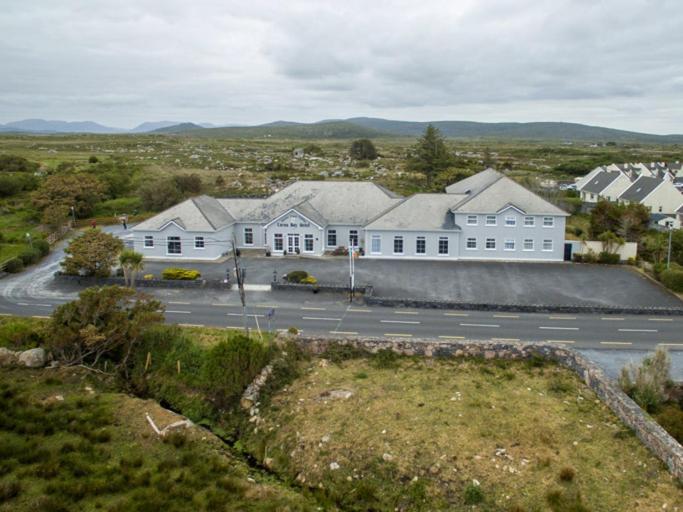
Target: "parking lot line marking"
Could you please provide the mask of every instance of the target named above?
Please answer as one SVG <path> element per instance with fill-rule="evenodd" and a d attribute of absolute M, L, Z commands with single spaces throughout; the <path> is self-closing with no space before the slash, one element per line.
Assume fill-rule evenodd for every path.
<path fill-rule="evenodd" d="M 33 304 L 33 306 L 40 307 L 52 307 L 52 304 Z"/>
<path fill-rule="evenodd" d="M 204 327 L 204 325 L 202 324 L 183 323 L 182 323 L 178 323 L 177 325 L 183 327 Z"/>
<path fill-rule="evenodd" d="M 442 336 L 437 336 L 441 339 L 465 339 L 465 337 L 463 336 L 456 336 L 444 335 L 440 335 Z"/>
<path fill-rule="evenodd" d="M 234 307 L 239 306 L 239 304 L 223 303 L 214 303 L 210 305 L 212 306 L 219 307 Z"/>
<path fill-rule="evenodd" d="M 459 313 L 451 312 L 447 312 L 443 314 L 446 316 L 463 317 L 467 317 L 470 315 L 467 313 Z"/>
<path fill-rule="evenodd" d="M 191 303 L 187 302 L 173 301 L 169 301 L 168 304 L 181 305 L 188 305 Z"/>
<path fill-rule="evenodd" d="M 498 314 L 494 314 L 493 317 L 496 318 L 501 318 L 516 319 L 520 318 L 519 315 L 512 315 Z"/>
<path fill-rule="evenodd" d="M 307 307 L 303 306 L 299 309 L 304 310 L 311 310 L 322 311 L 326 310 L 326 308 L 318 307 Z"/>
<path fill-rule="evenodd" d="M 648 321 L 659 322 L 673 322 L 673 319 L 671 318 L 648 318 Z"/>
<path fill-rule="evenodd" d="M 683 347 L 683 343 L 658 343 L 658 346 L 664 346 L 679 347 Z"/>
<path fill-rule="evenodd" d="M 548 319 L 553 320 L 576 320 L 576 317 L 568 316 L 549 316 Z"/>
<path fill-rule="evenodd" d="M 268 304 L 255 304 L 254 307 L 263 308 L 275 309 L 279 306 L 276 305 Z"/>
<path fill-rule="evenodd" d="M 458 324 L 461 326 L 470 327 L 482 327 L 499 328 L 500 326 L 501 325 L 493 324 L 481 324 L 463 323 Z"/>
<path fill-rule="evenodd" d="M 569 327 L 549 326 L 540 326 L 539 329 L 548 330 L 579 330 L 579 328 L 577 327 Z"/>
<path fill-rule="evenodd" d="M 622 317 L 621 317 L 601 317 L 601 320 L 606 321 L 622 321 L 626 319 Z"/>
<path fill-rule="evenodd" d="M 392 320 L 380 320 L 381 323 L 387 323 L 406 324 L 419 324 L 422 322 L 418 321 L 410 321 Z"/>
<path fill-rule="evenodd" d="M 385 333 L 384 336 L 391 337 L 412 337 L 412 334 L 396 333 Z"/>
<path fill-rule="evenodd" d="M 521 340 L 517 338 L 516 338 L 491 338 L 491 341 L 507 342 L 505 341 L 516 342 Z"/>
<path fill-rule="evenodd" d="M 632 342 L 628 342 L 610 341 L 603 341 L 599 343 L 603 345 L 632 345 Z"/>
<path fill-rule="evenodd" d="M 360 313 L 370 313 L 373 311 L 369 309 L 363 309 L 349 308 L 348 307 L 347 312 Z"/>
<path fill-rule="evenodd" d="M 227 315 L 225 316 L 243 316 L 243 314 L 242 313 L 238 313 L 230 312 L 225 314 Z M 248 314 L 245 316 L 256 318 L 256 317 L 260 318 L 264 317 L 264 315 L 258 314 Z"/>
<path fill-rule="evenodd" d="M 51 318 L 49 316 L 37 315 L 32 315 L 32 318 L 45 319 Z"/>
<path fill-rule="evenodd" d="M 623 332 L 640 332 L 655 333 L 659 331 L 655 329 L 631 329 L 626 328 L 622 329 L 618 329 L 618 331 Z"/>
<path fill-rule="evenodd" d="M 330 334 L 349 335 L 358 335 L 358 332 L 352 331 L 329 331 Z"/>
<path fill-rule="evenodd" d="M 547 343 L 559 343 L 572 344 L 576 342 L 573 340 L 546 340 Z"/>
<path fill-rule="evenodd" d="M 177 314 L 189 314 L 193 313 L 191 311 L 181 310 L 166 310 L 166 313 Z"/>
<path fill-rule="evenodd" d="M 394 314 L 413 315 L 417 315 L 420 313 L 416 311 L 406 311 L 396 310 L 395 309 Z"/>
<path fill-rule="evenodd" d="M 17 305 L 22 306 L 29 306 L 29 304 L 27 303 L 20 302 L 18 303 L 17 304 Z"/>
<path fill-rule="evenodd" d="M 308 317 L 304 316 L 306 317 L 302 317 L 302 320 L 319 321 L 341 321 L 341 318 L 320 317 Z"/>

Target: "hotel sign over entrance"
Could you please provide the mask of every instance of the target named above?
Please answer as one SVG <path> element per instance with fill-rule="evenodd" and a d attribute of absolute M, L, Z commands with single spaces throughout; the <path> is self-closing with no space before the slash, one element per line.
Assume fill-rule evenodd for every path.
<path fill-rule="evenodd" d="M 287 221 L 283 222 L 277 222 L 276 225 L 277 227 L 290 228 L 295 228 L 297 227 L 306 228 L 311 226 L 310 222 L 304 220 L 293 216 L 288 219 Z"/>

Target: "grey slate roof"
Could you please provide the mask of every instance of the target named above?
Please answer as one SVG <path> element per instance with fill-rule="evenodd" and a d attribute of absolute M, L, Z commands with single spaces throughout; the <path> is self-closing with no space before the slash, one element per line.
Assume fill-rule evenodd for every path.
<path fill-rule="evenodd" d="M 468 193 L 472 194 L 476 194 L 502 177 L 502 174 L 489 167 L 483 171 L 446 187 L 445 189 L 447 194 L 464 194 Z"/>
<path fill-rule="evenodd" d="M 621 199 L 633 202 L 640 202 L 656 188 L 662 183 L 662 180 L 656 178 L 644 176 L 640 176 L 634 183 L 619 196 L 619 199 Z"/>
<path fill-rule="evenodd" d="M 449 211 L 454 197 L 448 194 L 424 194 L 420 193 L 409 197 L 398 204 L 369 223 L 365 228 L 369 230 L 373 229 L 434 231 L 449 230 L 461 230 L 453 221 L 453 215 Z"/>
<path fill-rule="evenodd" d="M 601 171 L 592 178 L 581 190 L 597 194 L 601 192 L 609 185 L 619 177 L 620 173 L 617 171 Z"/>
<path fill-rule="evenodd" d="M 208 196 L 202 195 L 182 202 L 149 219 L 138 224 L 132 229 L 136 231 L 149 231 L 159 230 L 172 221 L 187 231 L 196 231 L 211 232 L 219 230 L 234 223 L 234 219 L 220 204 L 216 199 Z"/>

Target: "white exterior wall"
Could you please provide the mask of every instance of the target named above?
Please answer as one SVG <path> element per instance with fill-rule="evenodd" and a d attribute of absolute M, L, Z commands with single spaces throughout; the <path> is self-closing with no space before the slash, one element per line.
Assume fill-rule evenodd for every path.
<path fill-rule="evenodd" d="M 362 226 L 350 225 L 328 225 L 325 230 L 324 237 L 325 251 L 331 251 L 339 247 L 349 247 L 349 234 L 351 230 L 355 230 L 358 232 L 359 246 L 363 248 L 365 240 L 365 232 Z M 336 230 L 337 245 L 328 245 L 328 234 L 330 230 Z"/>
<path fill-rule="evenodd" d="M 496 226 L 486 226 L 486 215 L 477 213 L 477 225 L 467 225 L 467 214 L 456 214 L 455 221 L 462 230 L 459 249 L 460 259 L 495 260 L 560 261 L 564 260 L 565 216 L 541 216 L 537 215 L 527 216 L 510 207 L 496 216 Z M 543 227 L 543 217 L 553 217 L 553 227 Z M 467 238 L 476 238 L 476 249 L 467 249 Z M 495 249 L 486 249 L 486 238 L 495 238 Z M 533 239 L 533 250 L 524 250 L 524 239 Z M 524 217 L 534 217 L 534 227 L 524 226 Z M 543 250 L 543 240 L 552 240 L 552 250 Z M 511 217 L 515 219 L 515 226 L 505 226 L 505 217 Z M 514 241 L 514 250 L 506 250 L 505 244 L 506 240 Z"/>
<path fill-rule="evenodd" d="M 582 190 L 580 193 L 581 200 L 586 203 L 596 203 L 600 200 L 600 195 L 596 193 L 586 191 Z"/>
<path fill-rule="evenodd" d="M 459 239 L 461 235 L 458 231 L 411 231 L 389 230 L 366 230 L 365 235 L 365 258 L 430 259 L 449 260 L 458 259 L 459 255 Z M 394 254 L 394 240 L 395 236 L 403 236 L 403 254 Z M 439 240 L 442 236 L 448 238 L 448 254 L 439 254 Z M 425 237 L 425 254 L 417 254 L 417 237 Z M 374 236 L 380 237 L 381 251 L 373 252 L 372 240 Z"/>
<path fill-rule="evenodd" d="M 199 260 L 216 260 L 231 249 L 232 225 L 218 232 L 187 232 L 174 223 L 169 223 L 164 229 L 157 231 L 133 231 L 133 246 L 136 251 L 142 254 L 145 258 L 156 259 Z M 168 236 L 179 236 L 181 241 L 181 254 L 168 254 L 167 249 Z M 204 237 L 204 248 L 195 248 L 195 237 Z M 145 236 L 153 236 L 154 247 L 145 247 Z"/>
<path fill-rule="evenodd" d="M 683 196 L 671 182 L 663 181 L 656 189 L 643 199 L 641 203 L 648 207 L 652 213 L 656 213 L 675 214 L 678 209 L 683 203 Z"/>
<path fill-rule="evenodd" d="M 252 248 L 265 248 L 266 243 L 265 242 L 263 225 L 259 223 L 236 223 L 234 226 L 234 234 L 237 247 L 249 249 Z M 245 242 L 244 232 L 245 228 L 251 228 L 253 233 L 253 244 L 247 245 Z"/>
<path fill-rule="evenodd" d="M 309 220 L 294 211 L 290 211 L 273 222 L 263 229 L 265 240 L 265 245 L 271 249 L 273 255 L 278 255 L 296 253 L 292 250 L 296 245 L 294 241 L 298 238 L 298 245 L 301 255 L 322 255 L 324 250 L 324 236 L 325 230 Z M 306 235 L 311 235 L 313 239 L 313 251 L 305 251 L 305 239 Z M 275 239 L 277 235 L 282 235 L 283 244 L 281 250 L 276 249 Z M 290 245 L 290 236 L 291 235 L 292 242 Z"/>
<path fill-rule="evenodd" d="M 618 197 L 632 185 L 632 182 L 624 174 L 620 174 L 618 178 L 608 185 L 600 194 L 600 196 L 609 201 L 613 202 L 618 200 Z"/>

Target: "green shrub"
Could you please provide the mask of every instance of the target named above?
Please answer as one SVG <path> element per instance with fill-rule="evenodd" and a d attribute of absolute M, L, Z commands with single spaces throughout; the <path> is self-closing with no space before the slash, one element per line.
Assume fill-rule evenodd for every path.
<path fill-rule="evenodd" d="M 397 367 L 400 356 L 397 353 L 390 349 L 382 349 L 375 353 L 372 358 L 372 362 L 373 366 L 379 369 L 392 369 Z"/>
<path fill-rule="evenodd" d="M 28 266 L 37 262 L 41 257 L 39 250 L 34 247 L 29 247 L 23 251 L 19 254 L 19 258 L 21 259 L 24 266 Z"/>
<path fill-rule="evenodd" d="M 666 264 L 664 263 L 655 263 L 652 267 L 653 275 L 654 273 L 655 278 L 659 280 L 662 272 L 667 269 L 666 268 Z"/>
<path fill-rule="evenodd" d="M 655 418 L 660 425 L 673 437 L 680 443 L 683 443 L 683 411 L 677 404 L 669 404 L 662 408 L 661 412 L 657 414 Z"/>
<path fill-rule="evenodd" d="M 474 483 L 470 483 L 465 487 L 464 492 L 464 500 L 465 504 L 469 505 L 473 505 L 481 503 L 484 501 L 484 495 L 482 490 L 480 486 Z"/>
<path fill-rule="evenodd" d="M 286 274 L 286 278 L 287 282 L 292 283 L 300 283 L 309 277 L 309 275 L 306 271 L 300 270 L 295 270 Z"/>
<path fill-rule="evenodd" d="M 599 253 L 597 261 L 602 264 L 620 264 L 620 258 L 619 254 L 612 253 L 605 251 Z"/>
<path fill-rule="evenodd" d="M 308 284 L 313 285 L 317 284 L 318 280 L 314 276 L 310 275 L 309 275 L 300 281 L 301 284 Z"/>
<path fill-rule="evenodd" d="M 199 271 L 192 269 L 178 268 L 174 267 L 170 267 L 162 270 L 162 278 L 169 280 L 195 280 L 201 277 L 201 273 Z"/>
<path fill-rule="evenodd" d="M 322 358 L 327 359 L 336 364 L 339 364 L 345 361 L 368 356 L 368 352 L 366 350 L 358 348 L 350 344 L 331 343 L 321 355 Z"/>
<path fill-rule="evenodd" d="M 41 257 L 43 257 L 47 255 L 50 251 L 50 246 L 46 239 L 38 239 L 33 242 L 33 246 L 39 253 Z"/>
<path fill-rule="evenodd" d="M 673 268 L 672 268 L 661 271 L 659 275 L 659 279 L 665 286 L 673 291 L 678 292 L 683 292 L 683 269 Z"/>
<path fill-rule="evenodd" d="M 572 467 L 566 466 L 561 469 L 559 475 L 559 480 L 565 482 L 569 482 L 573 481 L 576 473 L 574 469 Z"/>
<path fill-rule="evenodd" d="M 619 384 L 623 391 L 629 395 L 640 407 L 650 413 L 657 412 L 667 398 L 667 388 L 671 380 L 670 371 L 671 363 L 668 353 L 663 348 L 658 348 L 654 355 L 644 358 L 640 366 L 629 364 L 623 367 L 619 379 Z"/>
<path fill-rule="evenodd" d="M 12 258 L 6 263 L 5 267 L 5 271 L 9 273 L 16 273 L 20 272 L 24 270 L 24 264 L 22 260 L 18 258 Z"/>
<path fill-rule="evenodd" d="M 20 484 L 14 480 L 9 482 L 4 482 L 0 483 L 0 503 L 8 501 L 14 498 L 19 495 L 21 488 Z"/>
<path fill-rule="evenodd" d="M 334 249 L 331 253 L 334 256 L 339 256 L 348 255 L 348 250 L 346 247 L 340 246 Z"/>
<path fill-rule="evenodd" d="M 14 350 L 32 348 L 42 344 L 44 337 L 44 329 L 34 319 L 26 318 L 0 318 L 0 346 L 4 346 Z"/>

